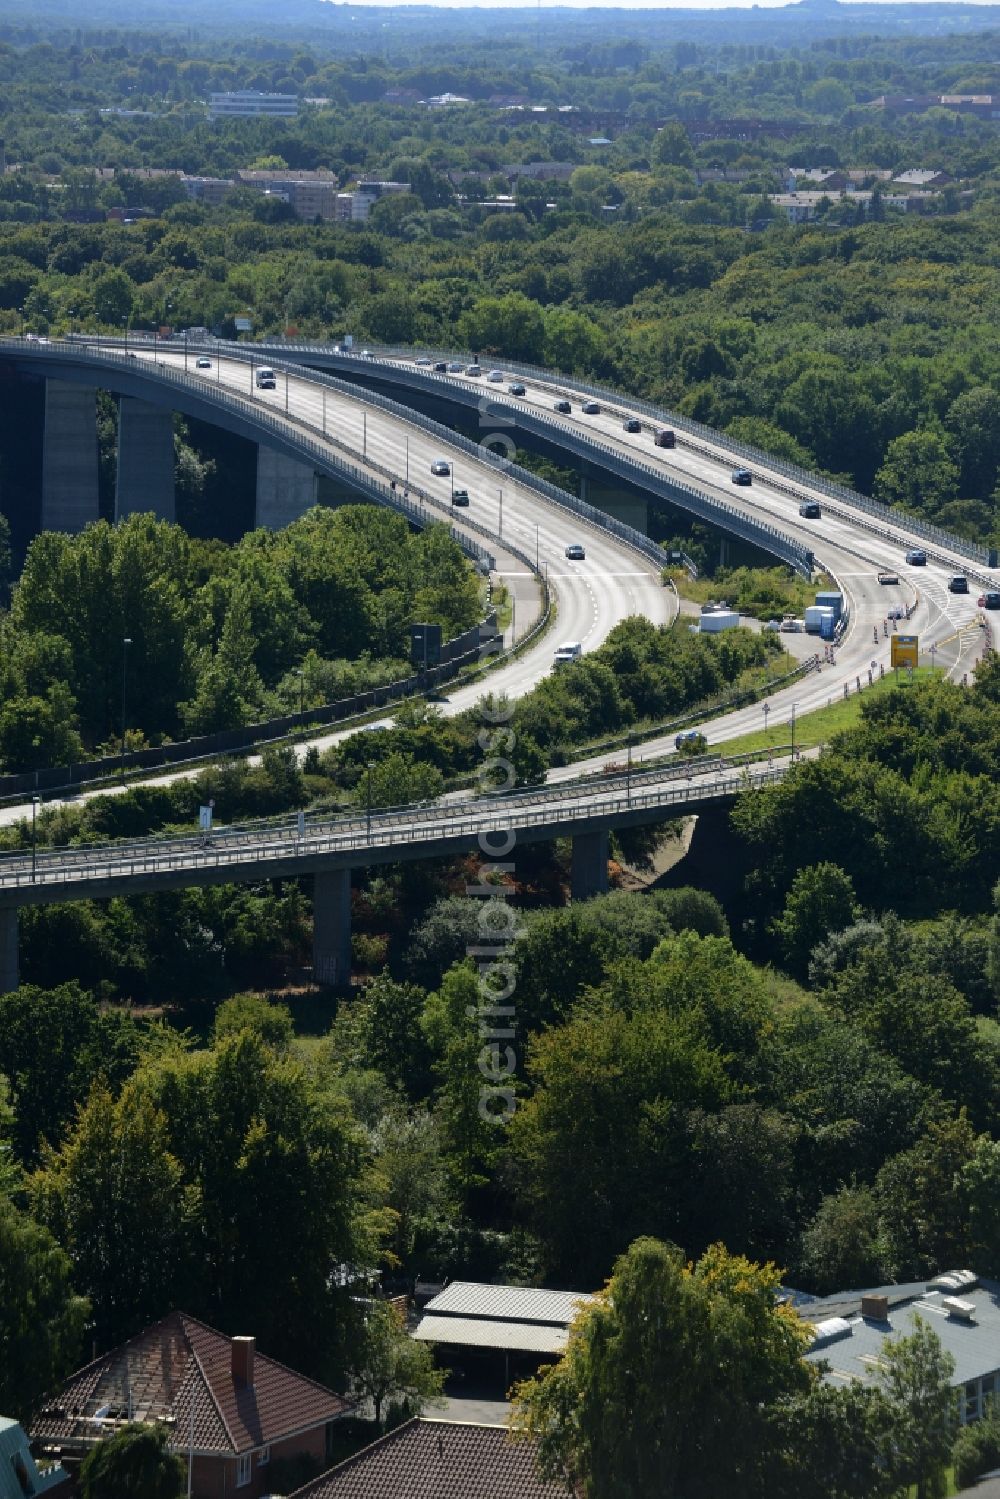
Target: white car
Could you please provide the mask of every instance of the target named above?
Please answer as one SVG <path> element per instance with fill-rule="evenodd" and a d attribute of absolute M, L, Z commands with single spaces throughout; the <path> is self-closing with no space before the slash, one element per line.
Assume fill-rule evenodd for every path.
<path fill-rule="evenodd" d="M 433 461 L 431 465 L 431 474 L 437 476 L 449 476 L 451 472 L 451 467 L 449 461 L 442 458 L 438 458 Z"/>
<path fill-rule="evenodd" d="M 212 368 L 210 359 L 206 357 L 199 357 L 196 361 L 195 368 L 203 370 Z"/>
<path fill-rule="evenodd" d="M 565 551 L 565 555 L 568 560 L 585 560 L 586 555 L 584 546 L 579 543 L 573 543 L 566 546 Z"/>
<path fill-rule="evenodd" d="M 503 371 L 494 369 L 488 372 L 487 380 L 492 383 L 502 383 L 505 378 Z"/>

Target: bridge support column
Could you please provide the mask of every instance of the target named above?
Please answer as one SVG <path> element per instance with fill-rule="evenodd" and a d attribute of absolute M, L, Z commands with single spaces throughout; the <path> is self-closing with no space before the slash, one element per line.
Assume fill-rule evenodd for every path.
<path fill-rule="evenodd" d="M 633 492 L 629 486 L 596 468 L 584 459 L 581 463 L 580 490 L 581 499 L 613 518 L 631 526 L 644 534 L 648 534 L 648 501 L 645 496 Z"/>
<path fill-rule="evenodd" d="M 313 468 L 265 446 L 257 446 L 256 528 L 281 529 L 300 517 L 317 502 L 317 479 Z"/>
<path fill-rule="evenodd" d="M 98 451 L 96 421 L 96 391 L 93 387 L 47 378 L 45 388 L 41 525 L 43 530 L 77 533 L 99 518 L 98 485 Z"/>
<path fill-rule="evenodd" d="M 610 835 L 608 829 L 601 829 L 596 831 L 574 835 L 572 841 L 571 874 L 571 898 L 573 902 L 585 900 L 608 891 L 608 864 L 610 848 Z"/>
<path fill-rule="evenodd" d="M 173 522 L 176 516 L 174 480 L 175 460 L 173 414 L 171 409 L 124 396 L 119 403 L 118 454 L 115 514 L 117 520 L 137 512 L 151 512 L 159 519 Z"/>
<path fill-rule="evenodd" d="M 315 983 L 342 989 L 348 985 L 351 971 L 351 873 L 348 869 L 317 873 L 314 879 L 314 897 L 313 975 Z"/>
<path fill-rule="evenodd" d="M 19 987 L 19 924 L 17 907 L 0 907 L 0 994 L 12 992 Z"/>

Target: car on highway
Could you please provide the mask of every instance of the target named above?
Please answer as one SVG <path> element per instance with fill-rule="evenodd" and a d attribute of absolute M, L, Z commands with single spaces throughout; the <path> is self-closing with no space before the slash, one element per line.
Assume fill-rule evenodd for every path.
<path fill-rule="evenodd" d="M 673 429 L 660 429 L 655 433 L 654 440 L 655 445 L 666 448 L 674 448 L 676 445 L 676 437 Z"/>
<path fill-rule="evenodd" d="M 579 543 L 571 543 L 565 547 L 565 555 L 568 560 L 585 560 L 586 555 L 584 546 Z"/>
<path fill-rule="evenodd" d="M 482 368 L 478 363 L 474 363 L 467 366 L 465 372 L 468 376 L 479 377 L 482 375 Z"/>
<path fill-rule="evenodd" d="M 572 410 L 571 402 L 565 399 L 559 399 L 554 404 L 554 410 L 563 414 L 569 414 Z"/>
<path fill-rule="evenodd" d="M 515 396 L 524 396 L 526 393 L 526 388 L 523 383 L 516 381 L 509 383 L 507 387 L 508 393 Z"/>
<path fill-rule="evenodd" d="M 922 549 L 911 549 L 905 553 L 905 561 L 908 565 L 919 566 L 926 566 L 927 558 L 926 552 Z"/>
<path fill-rule="evenodd" d="M 601 406 L 595 401 L 585 401 L 582 406 L 581 409 L 584 414 L 591 415 L 601 414 Z"/>
<path fill-rule="evenodd" d="M 886 585 L 898 585 L 899 581 L 898 575 L 893 570 L 880 570 L 877 575 L 879 584 Z"/>
<path fill-rule="evenodd" d="M 437 476 L 449 476 L 451 472 L 451 467 L 449 461 L 442 458 L 436 458 L 431 465 L 431 474 Z"/>
<path fill-rule="evenodd" d="M 803 501 L 799 506 L 799 514 L 801 518 L 816 519 L 820 519 L 822 513 L 820 504 L 815 501 Z"/>
<path fill-rule="evenodd" d="M 419 367 L 432 367 L 433 362 L 429 356 L 420 356 L 415 360 L 415 364 Z"/>
<path fill-rule="evenodd" d="M 1000 609 L 1000 592 L 992 591 L 987 591 L 977 599 L 977 603 L 980 608 L 991 610 Z"/>
<path fill-rule="evenodd" d="M 640 420 L 631 416 L 623 421 L 623 430 L 628 433 L 639 433 L 642 429 Z"/>
<path fill-rule="evenodd" d="M 893 605 L 887 612 L 887 618 L 894 620 L 899 620 L 906 617 L 906 612 L 904 607 L 900 605 Z"/>
<path fill-rule="evenodd" d="M 577 659 L 582 656 L 582 644 L 578 642 L 566 642 L 557 648 L 554 654 L 554 665 L 560 665 Z"/>
<path fill-rule="evenodd" d="M 949 591 L 955 594 L 967 594 L 969 591 L 968 581 L 965 575 L 954 575 L 950 578 L 947 586 Z"/>
<path fill-rule="evenodd" d="M 489 383 L 502 383 L 505 378 L 504 372 L 500 370 L 495 369 L 488 372 L 487 379 Z"/>
<path fill-rule="evenodd" d="M 448 369 L 447 361 L 436 361 L 433 365 L 434 372 L 441 373 L 446 373 Z"/>
<path fill-rule="evenodd" d="M 708 746 L 706 736 L 701 731 L 692 730 L 679 733 L 675 736 L 675 749 L 688 754 L 699 754 L 704 752 Z"/>
<path fill-rule="evenodd" d="M 453 361 L 448 363 L 447 368 L 447 372 L 452 373 L 462 373 L 464 368 L 461 362 Z"/>
<path fill-rule="evenodd" d="M 731 482 L 736 485 L 745 487 L 752 485 L 752 475 L 748 469 L 740 468 L 733 471 L 731 477 Z"/>
<path fill-rule="evenodd" d="M 470 496 L 468 490 L 464 488 L 454 490 L 451 498 L 451 502 L 454 506 L 463 507 L 469 506 L 470 502 Z"/>
<path fill-rule="evenodd" d="M 195 369 L 211 369 L 212 367 L 211 360 L 206 357 L 200 357 L 196 360 Z"/>

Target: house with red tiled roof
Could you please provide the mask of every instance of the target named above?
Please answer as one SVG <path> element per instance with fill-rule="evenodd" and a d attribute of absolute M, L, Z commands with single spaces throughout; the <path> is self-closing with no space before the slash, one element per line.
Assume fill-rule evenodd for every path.
<path fill-rule="evenodd" d="M 526 1440 L 514 1441 L 506 1427 L 419 1418 L 407 1422 L 295 1492 L 291 1499 L 568 1499 L 568 1490 L 563 1484 L 541 1478 L 537 1469 L 534 1444 Z"/>
<path fill-rule="evenodd" d="M 76 1373 L 40 1409 L 30 1424 L 30 1437 L 46 1453 L 77 1463 L 93 1446 L 129 1421 L 159 1422 L 171 1428 L 171 1449 L 189 1463 L 192 1499 L 216 1499 L 239 1491 L 242 1499 L 255 1499 L 269 1492 L 268 1467 L 272 1460 L 305 1454 L 319 1463 L 330 1460 L 334 1423 L 354 1409 L 351 1402 L 257 1351 L 254 1337 L 228 1337 L 192 1317 L 176 1311 Z"/>

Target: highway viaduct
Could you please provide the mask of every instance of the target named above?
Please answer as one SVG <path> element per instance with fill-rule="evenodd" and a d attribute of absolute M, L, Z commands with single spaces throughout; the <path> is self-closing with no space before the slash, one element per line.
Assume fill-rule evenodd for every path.
<path fill-rule="evenodd" d="M 633 772 L 627 770 L 575 782 L 540 786 L 508 794 L 451 800 L 332 818 L 305 815 L 181 838 L 157 838 L 76 848 L 37 849 L 0 859 L 0 994 L 18 987 L 18 914 L 21 907 L 207 885 L 312 876 L 314 884 L 314 975 L 317 982 L 339 987 L 348 983 L 351 960 L 351 868 L 441 857 L 479 849 L 487 872 L 500 873 L 516 845 L 565 837 L 572 839 L 571 895 L 577 901 L 607 890 L 610 832 L 727 808 L 741 791 L 777 784 L 787 766 L 739 768 L 714 759 Z"/>

